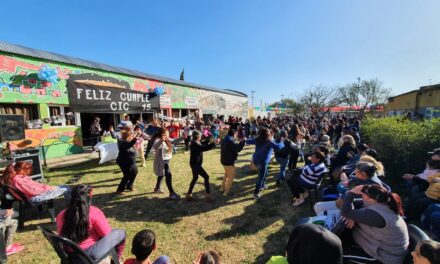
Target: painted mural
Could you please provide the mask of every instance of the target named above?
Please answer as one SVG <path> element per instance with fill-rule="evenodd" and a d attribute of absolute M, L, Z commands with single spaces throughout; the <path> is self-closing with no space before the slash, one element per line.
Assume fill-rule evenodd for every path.
<path fill-rule="evenodd" d="M 40 119 L 49 118 L 48 105 L 63 105 L 68 106 L 66 80 L 70 78 L 77 80 L 84 80 L 88 82 L 98 82 L 115 88 L 128 89 L 145 92 L 153 92 L 155 88 L 163 88 L 165 93 L 161 98 L 161 108 L 168 109 L 200 109 L 202 113 L 240 116 L 247 117 L 247 98 L 211 91 L 151 80 L 144 79 L 118 74 L 60 63 L 52 63 L 37 59 L 0 53 L 0 103 L 28 103 L 39 104 Z M 63 156 L 83 152 L 81 143 L 82 138 L 78 127 L 43 127 L 43 129 L 26 129 L 26 135 L 36 147 L 42 147 L 47 148 L 49 157 Z M 58 82 L 54 83 L 39 79 L 38 72 L 44 65 L 57 70 L 57 76 Z M 63 142 L 57 145 L 52 142 Z"/>

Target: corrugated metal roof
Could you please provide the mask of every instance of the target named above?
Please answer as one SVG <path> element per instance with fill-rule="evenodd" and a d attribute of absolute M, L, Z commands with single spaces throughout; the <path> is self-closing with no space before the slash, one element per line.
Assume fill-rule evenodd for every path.
<path fill-rule="evenodd" d="M 37 58 L 54 62 L 59 62 L 73 65 L 102 70 L 110 72 L 123 74 L 135 77 L 157 80 L 163 82 L 212 91 L 244 97 L 248 97 L 244 93 L 229 89 L 225 90 L 197 84 L 178 80 L 166 77 L 159 76 L 145 73 L 120 67 L 113 66 L 96 62 L 86 60 L 67 56 L 55 53 L 39 50 L 0 41 L 0 51 L 30 57 Z"/>

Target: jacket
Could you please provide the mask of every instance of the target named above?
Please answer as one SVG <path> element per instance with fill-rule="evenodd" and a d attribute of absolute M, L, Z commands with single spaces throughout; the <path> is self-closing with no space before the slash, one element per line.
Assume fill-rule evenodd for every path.
<path fill-rule="evenodd" d="M 202 165 L 203 161 L 203 152 L 206 151 L 210 150 L 215 147 L 215 143 L 204 142 L 203 145 L 201 142 L 192 140 L 191 142 L 190 149 L 190 164 L 191 166 L 196 165 Z"/>
<path fill-rule="evenodd" d="M 234 142 L 234 138 L 231 136 L 226 136 L 223 140 L 221 144 L 221 164 L 226 166 L 230 166 L 234 165 L 235 161 L 236 161 L 238 154 L 243 148 L 245 144 L 245 141 L 242 141 L 239 143 Z"/>
<path fill-rule="evenodd" d="M 273 141 L 268 141 L 265 143 L 261 144 L 255 139 L 248 139 L 250 140 L 246 140 L 246 144 L 254 144 L 256 145 L 255 149 L 255 153 L 253 155 L 253 163 L 256 165 L 264 165 L 269 163 L 273 150 L 273 149 L 278 150 L 284 147 L 284 142 L 276 143 Z"/>
<path fill-rule="evenodd" d="M 440 173 L 436 173 L 438 174 L 431 175 L 428 179 L 428 180 L 430 184 L 428 188 L 425 193 L 427 197 L 440 201 Z"/>

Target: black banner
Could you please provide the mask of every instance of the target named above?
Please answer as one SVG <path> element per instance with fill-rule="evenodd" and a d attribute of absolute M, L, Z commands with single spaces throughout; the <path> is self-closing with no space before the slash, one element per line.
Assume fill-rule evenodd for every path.
<path fill-rule="evenodd" d="M 160 103 L 159 96 L 154 93 L 145 93 L 128 89 L 107 87 L 67 80 L 67 86 L 70 110 L 74 112 L 95 113 L 133 113 L 152 112 L 160 110 Z"/>

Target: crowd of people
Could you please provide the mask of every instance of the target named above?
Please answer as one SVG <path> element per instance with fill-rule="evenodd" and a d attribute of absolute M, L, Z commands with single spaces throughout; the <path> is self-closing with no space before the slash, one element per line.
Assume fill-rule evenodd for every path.
<path fill-rule="evenodd" d="M 203 153 L 220 146 L 220 162 L 224 168 L 224 176 L 219 190 L 225 196 L 230 195 L 236 173 L 235 163 L 245 145 L 256 145 L 250 163 L 257 171 L 253 199 L 264 199 L 263 191 L 267 189 L 268 166 L 275 160 L 279 165 L 279 171 L 275 178 L 277 187 L 287 186 L 293 197 L 289 201 L 293 207 L 301 206 L 316 186 L 326 177 L 330 186 L 323 190 L 323 200 L 314 205 L 316 213 L 325 212 L 325 224 L 300 224 L 293 230 L 286 248 L 286 256 L 273 256 L 267 263 L 402 263 L 408 254 L 409 238 L 407 221 L 419 220 L 434 239 L 440 239 L 440 148 L 433 151 L 424 171 L 417 175 L 407 174 L 403 175 L 410 197 L 404 201 L 384 181 L 385 169 L 380 160 L 380 154 L 363 142 L 360 133 L 361 123 L 358 118 L 341 115 L 334 118 L 286 116 L 269 119 L 258 117 L 250 121 L 234 117 L 205 120 L 185 121 L 185 124 L 172 121 L 168 124 L 155 120 L 148 124 L 130 121 L 127 117 L 117 126 L 118 132 L 111 127 L 106 131 L 102 131 L 98 120 L 93 123 L 93 130 L 116 141 L 119 151 L 116 161 L 122 171 L 122 178 L 116 190 L 118 196 L 134 190 L 138 168 L 135 158 L 140 157 L 142 166 L 146 166 L 146 158 L 154 151 L 153 171 L 157 178 L 154 193 L 165 193 L 161 188 L 164 177 L 170 199 L 177 200 L 180 196 L 174 189 L 170 164 L 177 145 L 183 142 L 184 148 L 188 152 L 192 177 L 184 199 L 191 202 L 194 187 L 200 175 L 203 179 L 206 201 L 215 200 L 209 179 L 209 175 L 203 167 Z M 29 163 L 17 162 L 6 169 L 0 181 L 2 187 L 12 186 L 25 194 L 28 199 L 38 202 L 64 195 L 68 205 L 56 218 L 58 234 L 75 242 L 91 257 L 97 259 L 114 247 L 120 258 L 124 250 L 126 235 L 124 230 L 112 229 L 102 211 L 91 204 L 93 194 L 90 186 L 80 185 L 72 188 L 65 186 L 51 186 L 31 181 Z M 127 264 L 154 263 L 170 263 L 170 259 L 164 255 L 153 261 L 149 259 L 151 252 L 156 249 L 156 236 L 152 230 L 141 230 L 133 238 L 131 253 L 136 257 L 123 262 Z M 414 263 L 440 263 L 440 243 L 433 241 L 421 241 L 413 253 Z M 13 212 L 9 201 L 2 201 L 2 208 L 6 208 L 5 216 L 0 223 L 8 231 L 6 252 L 13 253 L 22 250 L 23 246 L 11 241 L 17 225 L 11 217 Z M 214 251 L 205 251 L 198 256 L 194 263 L 221 263 L 220 255 Z M 304 162 L 304 166 L 298 167 L 299 162 Z"/>

